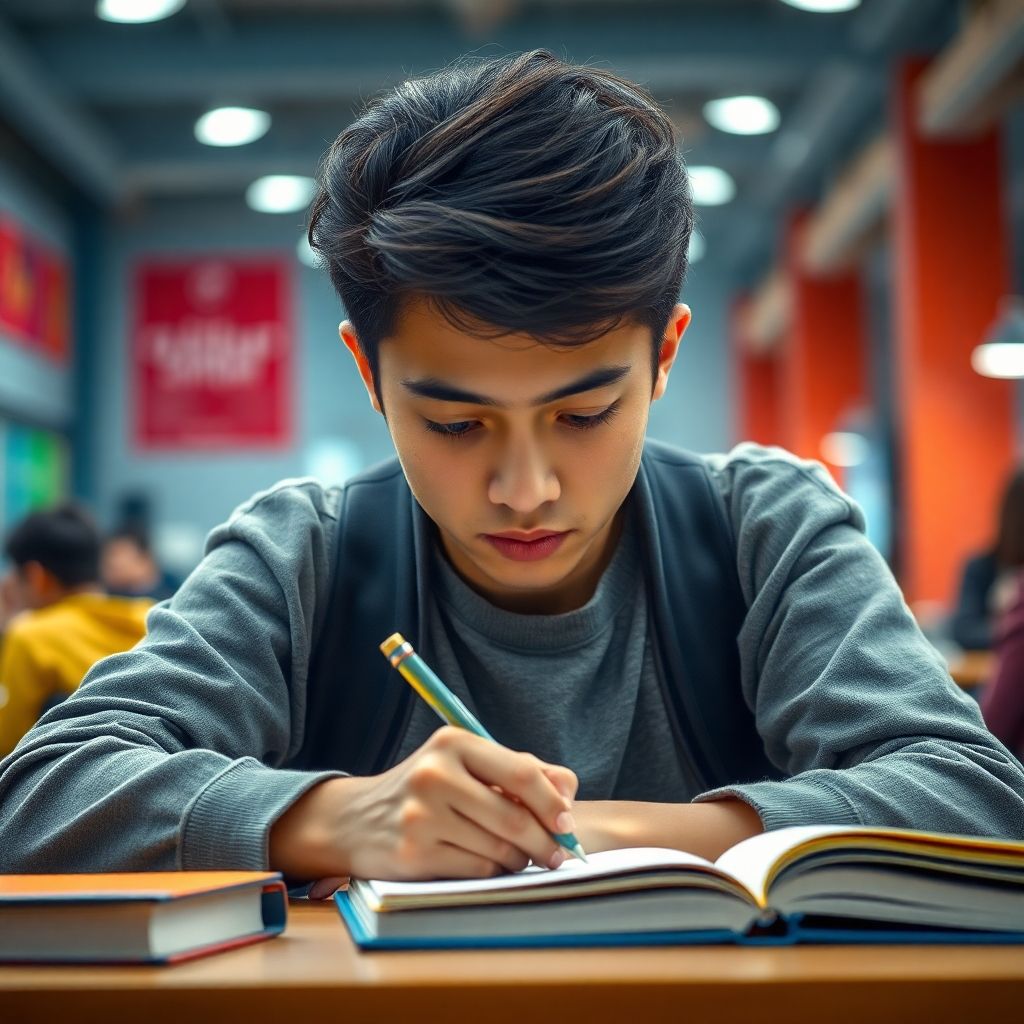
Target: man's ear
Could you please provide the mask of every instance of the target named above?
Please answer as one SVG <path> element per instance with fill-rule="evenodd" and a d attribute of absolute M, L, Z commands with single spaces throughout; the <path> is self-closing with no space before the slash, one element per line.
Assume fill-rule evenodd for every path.
<path fill-rule="evenodd" d="M 691 322 L 691 310 L 686 304 L 678 303 L 672 310 L 661 344 L 652 401 L 662 397 L 667 387 L 669 374 L 677 356 L 683 335 Z"/>
<path fill-rule="evenodd" d="M 36 561 L 29 561 L 22 566 L 21 573 L 31 604 L 36 607 L 47 604 L 56 599 L 61 587 L 55 576 L 40 563 Z"/>
<path fill-rule="evenodd" d="M 339 335 L 343 343 L 353 357 L 358 371 L 373 407 L 378 413 L 382 413 L 373 375 L 369 362 L 359 342 L 352 323 L 346 320 L 339 325 Z"/>

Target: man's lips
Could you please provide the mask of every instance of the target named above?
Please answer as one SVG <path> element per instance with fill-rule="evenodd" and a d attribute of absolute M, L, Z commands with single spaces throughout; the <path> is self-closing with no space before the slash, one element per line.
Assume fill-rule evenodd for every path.
<path fill-rule="evenodd" d="M 540 530 L 528 531 L 530 532 L 514 531 L 509 531 L 485 534 L 485 536 L 516 541 L 524 543 L 530 543 L 551 536 L 556 536 L 569 531 Z"/>
<path fill-rule="evenodd" d="M 505 531 L 494 534 L 483 534 L 484 538 L 503 556 L 514 561 L 539 561 L 553 554 L 560 546 L 570 531 L 537 530 L 528 532 L 518 531 Z"/>

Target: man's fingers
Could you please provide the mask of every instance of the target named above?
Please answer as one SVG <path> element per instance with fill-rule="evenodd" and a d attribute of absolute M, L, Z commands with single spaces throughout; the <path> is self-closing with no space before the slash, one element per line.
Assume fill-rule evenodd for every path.
<path fill-rule="evenodd" d="M 423 877 L 436 878 L 481 878 L 494 877 L 502 872 L 502 866 L 487 858 L 448 843 L 440 843 L 431 859 L 431 872 Z"/>
<path fill-rule="evenodd" d="M 453 809 L 453 823 L 445 829 L 446 839 L 452 845 L 484 858 L 510 872 L 520 871 L 528 865 L 530 857 L 514 844 L 488 831 L 475 821 L 466 817 Z"/>
<path fill-rule="evenodd" d="M 524 804 L 512 799 L 506 794 L 467 777 L 452 788 L 452 808 L 457 814 L 471 823 L 494 843 L 503 844 L 499 847 L 474 845 L 470 847 L 516 870 L 525 866 L 525 861 L 512 867 L 506 852 L 510 849 L 526 856 L 535 863 L 547 867 L 557 867 L 564 858 L 551 833 Z"/>
<path fill-rule="evenodd" d="M 571 801 L 575 799 L 579 784 L 577 776 L 569 769 L 563 766 L 557 765 L 543 764 L 542 770 L 563 797 Z"/>
<path fill-rule="evenodd" d="M 560 793 L 554 782 L 545 773 L 544 769 L 550 767 L 531 755 L 512 751 L 478 737 L 468 737 L 477 741 L 460 745 L 460 754 L 467 771 L 486 786 L 498 785 L 504 793 L 520 802 L 549 832 L 570 832 L 574 826 L 571 820 L 571 801 Z"/>

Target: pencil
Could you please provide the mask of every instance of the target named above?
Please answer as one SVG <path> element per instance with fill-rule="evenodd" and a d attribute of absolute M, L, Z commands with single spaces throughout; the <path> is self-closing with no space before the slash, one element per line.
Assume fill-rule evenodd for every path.
<path fill-rule="evenodd" d="M 426 703 L 448 724 L 464 729 L 493 742 L 497 742 L 451 690 L 450 690 L 415 651 L 410 643 L 399 633 L 394 633 L 380 644 L 380 650 Z M 587 862 L 585 851 L 573 833 L 552 833 L 555 840 L 565 851 L 582 861 Z"/>

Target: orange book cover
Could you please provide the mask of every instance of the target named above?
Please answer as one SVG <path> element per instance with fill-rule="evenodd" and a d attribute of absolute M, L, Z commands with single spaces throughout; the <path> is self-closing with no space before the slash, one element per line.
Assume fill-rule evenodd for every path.
<path fill-rule="evenodd" d="M 0 904 L 10 901 L 135 900 L 168 900 L 264 882 L 285 888 L 278 872 L 216 871 L 179 871 L 170 872 L 91 873 L 59 874 L 0 875 Z"/>
<path fill-rule="evenodd" d="M 287 890 L 278 872 L 242 871 L 165 872 L 0 875 L 0 960 L 23 962 L 118 962 L 173 963 L 256 942 L 283 932 L 287 921 Z M 145 916 L 147 904 L 155 913 L 168 904 L 196 906 L 196 941 L 170 949 L 154 948 L 151 943 L 137 949 L 121 946 L 101 954 L 95 945 L 80 942 L 81 948 L 68 944 L 68 936 L 80 936 L 91 928 L 94 935 L 109 933 L 123 907 L 136 907 Z M 258 904 L 258 926 L 237 934 L 226 925 L 218 931 L 216 923 L 205 931 L 198 928 L 217 913 L 215 898 L 234 893 L 243 898 L 247 890 Z M 26 936 L 31 925 L 35 942 L 18 943 L 18 935 Z M 148 917 L 141 927 L 152 938 Z"/>

